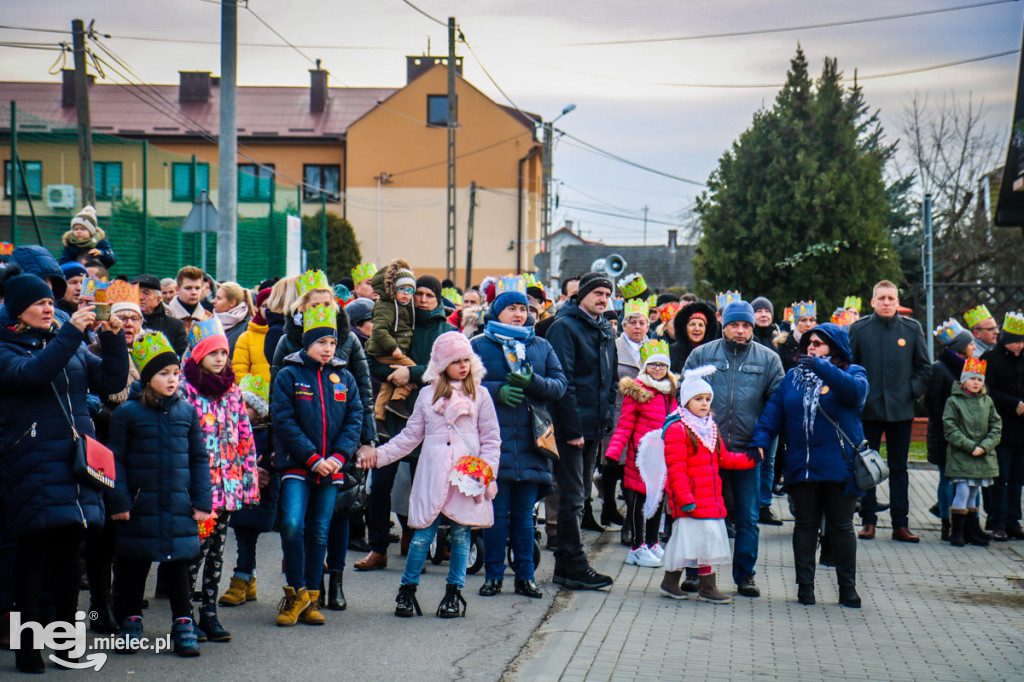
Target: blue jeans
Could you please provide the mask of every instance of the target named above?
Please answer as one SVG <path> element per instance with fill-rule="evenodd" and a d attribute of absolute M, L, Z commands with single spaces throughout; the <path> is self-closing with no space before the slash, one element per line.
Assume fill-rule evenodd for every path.
<path fill-rule="evenodd" d="M 770 446 L 766 450 L 765 457 L 760 466 L 761 471 L 760 480 L 759 507 L 766 507 L 770 506 L 773 500 L 773 494 L 772 490 L 774 482 L 775 467 L 774 466 L 779 440 L 777 435 L 772 441 Z"/>
<path fill-rule="evenodd" d="M 506 540 L 511 539 L 515 559 L 513 568 L 516 580 L 534 580 L 534 559 L 535 528 L 533 510 L 539 491 L 539 484 L 535 482 L 517 481 L 498 481 L 498 495 L 493 499 L 494 525 L 483 530 L 485 571 L 487 580 L 502 580 L 505 568 Z"/>
<path fill-rule="evenodd" d="M 950 518 L 950 508 L 953 494 L 952 488 L 944 474 L 944 465 L 937 465 L 939 476 L 937 488 L 937 503 L 939 514 L 941 518 L 948 521 Z"/>
<path fill-rule="evenodd" d="M 247 581 L 255 574 L 256 564 L 256 549 L 260 531 L 257 529 L 245 527 L 247 528 L 235 528 L 237 552 L 237 560 L 233 576 Z"/>
<path fill-rule="evenodd" d="M 415 530 L 410 544 L 405 568 L 400 585 L 418 585 L 427 557 L 429 546 L 436 536 L 443 517 L 439 515 L 429 527 Z M 447 582 L 457 586 L 460 590 L 464 587 L 469 553 L 470 527 L 448 521 L 451 549 Z M 439 546 L 438 551 L 444 551 Z"/>
<path fill-rule="evenodd" d="M 313 484 L 304 480 L 289 478 L 282 481 L 281 500 L 281 539 L 287 585 L 297 590 L 303 587 L 309 590 L 319 590 L 327 547 L 328 532 L 337 494 L 337 488 L 329 483 Z"/>
<path fill-rule="evenodd" d="M 734 516 L 736 531 L 733 553 L 733 579 L 737 584 L 746 577 L 755 575 L 754 568 L 758 553 L 759 531 L 757 522 L 759 510 L 759 495 L 762 463 L 751 469 L 731 471 L 731 482 L 734 499 Z"/>
<path fill-rule="evenodd" d="M 333 571 L 343 571 L 345 567 L 350 531 L 350 510 L 346 508 L 335 512 L 332 517 L 329 528 L 326 559 L 328 570 Z"/>

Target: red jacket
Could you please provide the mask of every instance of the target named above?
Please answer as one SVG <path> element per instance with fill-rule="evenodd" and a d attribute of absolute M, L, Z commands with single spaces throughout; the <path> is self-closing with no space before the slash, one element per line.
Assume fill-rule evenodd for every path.
<path fill-rule="evenodd" d="M 646 495 L 646 487 L 636 466 L 635 459 L 636 449 L 642 437 L 652 430 L 662 430 L 667 414 L 676 409 L 676 380 L 670 373 L 666 378 L 670 388 L 667 394 L 662 394 L 639 378 L 623 378 L 618 385 L 623 398 L 622 409 L 617 426 L 610 440 L 605 456 L 625 464 L 623 484 L 626 489 L 635 491 Z"/>
<path fill-rule="evenodd" d="M 738 470 L 754 468 L 755 463 L 742 453 L 736 453 L 726 450 L 719 434 L 715 453 L 708 449 L 685 423 L 681 420 L 671 424 L 665 433 L 665 457 L 667 469 L 666 496 L 671 516 L 676 519 L 685 516 L 703 519 L 718 519 L 727 516 L 722 494 L 722 485 L 719 468 Z M 683 508 L 691 504 L 696 504 L 696 508 L 684 513 Z"/>

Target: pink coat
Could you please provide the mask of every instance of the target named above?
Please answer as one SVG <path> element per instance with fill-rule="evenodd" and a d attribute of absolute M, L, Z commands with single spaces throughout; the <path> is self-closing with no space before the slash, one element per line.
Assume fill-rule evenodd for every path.
<path fill-rule="evenodd" d="M 490 465 L 496 477 L 500 459 L 500 429 L 495 409 L 489 392 L 478 385 L 474 402 L 460 389 L 453 390 L 452 397 L 432 403 L 434 390 L 428 386 L 421 391 L 405 428 L 388 442 L 377 448 L 377 467 L 382 467 L 407 455 L 422 441 L 423 445 L 418 461 L 409 502 L 409 525 L 413 528 L 427 528 L 442 513 L 454 522 L 471 527 L 489 527 L 494 524 L 492 502 L 482 497 L 469 497 L 463 493 L 448 479 L 458 459 L 468 454 L 480 457 Z M 474 371 L 474 377 L 482 377 L 482 372 Z M 469 453 L 463 437 L 470 447 Z M 458 427 L 462 437 L 454 429 Z"/>
<path fill-rule="evenodd" d="M 619 461 L 625 465 L 623 483 L 625 488 L 646 495 L 646 488 L 635 463 L 636 450 L 642 437 L 652 430 L 661 430 L 668 414 L 676 409 L 676 381 L 673 375 L 668 374 L 665 381 L 667 392 L 661 393 L 646 382 L 653 382 L 648 375 L 642 374 L 636 379 L 625 377 L 620 380 L 619 389 L 623 397 L 622 409 L 617 426 L 611 438 L 605 453 L 607 458 Z"/>

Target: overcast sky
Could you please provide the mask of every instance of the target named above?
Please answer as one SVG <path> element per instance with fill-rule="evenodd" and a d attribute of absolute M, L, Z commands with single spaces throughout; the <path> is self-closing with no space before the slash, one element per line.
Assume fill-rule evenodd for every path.
<path fill-rule="evenodd" d="M 1007 1 L 937 14 L 825 28 L 691 40 L 584 46 L 571 43 L 626 41 L 740 32 L 838 22 L 978 4 L 981 0 L 863 0 L 855 3 L 832 0 L 414 0 L 416 7 L 441 20 L 454 16 L 476 56 L 460 44 L 467 79 L 499 103 L 509 103 L 484 74 L 481 63 L 517 106 L 551 120 L 570 102 L 578 106 L 556 126 L 583 140 L 635 162 L 676 176 L 704 182 L 723 153 L 761 107 L 771 105 L 799 41 L 816 76 L 825 57 L 837 57 L 844 74 L 867 76 L 940 65 L 1020 48 L 1024 1 Z M 239 42 L 284 44 L 256 18 L 262 18 L 310 57 L 322 59 L 334 85 L 400 87 L 405 81 L 405 55 L 422 53 L 447 54 L 445 29 L 400 0 L 252 0 L 239 14 Z M 96 30 L 113 36 L 106 42 L 148 83 L 178 83 L 177 70 L 220 70 L 217 46 L 129 38 L 218 41 L 220 16 L 219 0 L 53 0 L 44 3 L 4 0 L 3 25 L 66 29 L 73 18 L 96 21 Z M 562 137 L 555 148 L 554 173 L 562 206 L 555 214 L 555 227 L 568 217 L 582 227 L 586 237 L 613 243 L 641 243 L 642 206 L 650 206 L 649 243 L 663 241 L 668 227 L 652 221 L 675 222 L 691 206 L 700 187 L 639 170 L 585 151 L 575 142 Z M 903 110 L 916 93 L 935 101 L 952 96 L 985 101 L 989 128 L 1008 137 L 1019 54 L 974 63 L 863 82 L 866 101 L 879 110 L 890 137 L 898 137 Z M 310 62 L 290 47 L 239 47 L 240 85 L 308 85 Z M 51 80 L 48 70 L 57 53 L 0 46 L 0 80 Z M 61 35 L 0 29 L 0 41 L 59 42 Z M 751 88 L 685 87 L 680 84 L 772 86 Z M 636 217 L 624 219 L 587 211 L 583 208 Z"/>

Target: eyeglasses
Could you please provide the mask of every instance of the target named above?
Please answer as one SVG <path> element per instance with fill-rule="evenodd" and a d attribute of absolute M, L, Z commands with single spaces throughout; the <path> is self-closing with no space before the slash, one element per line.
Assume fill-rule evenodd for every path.
<path fill-rule="evenodd" d="M 404 286 L 402 287 L 398 287 L 397 290 L 398 292 L 411 295 L 415 291 L 413 287 Z"/>
<path fill-rule="evenodd" d="M 140 324 L 142 323 L 143 319 L 137 315 L 131 314 L 116 314 L 115 316 L 123 323 L 130 323 L 132 322 Z"/>
<path fill-rule="evenodd" d="M 992 327 L 980 328 L 976 328 L 976 331 L 987 332 L 997 331 L 998 327 L 994 326 Z"/>
<path fill-rule="evenodd" d="M 667 364 L 658 362 L 654 362 L 650 363 L 646 363 L 648 368 L 657 369 L 667 369 L 670 367 Z"/>

